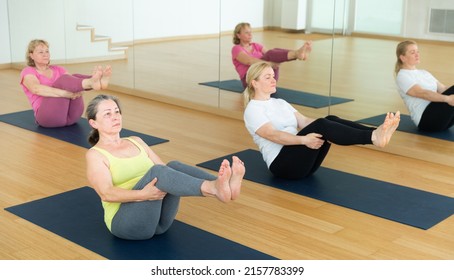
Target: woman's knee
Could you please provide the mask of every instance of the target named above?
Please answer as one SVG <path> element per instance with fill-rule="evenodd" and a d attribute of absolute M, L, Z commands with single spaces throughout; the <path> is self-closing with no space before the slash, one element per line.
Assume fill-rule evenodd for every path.
<path fill-rule="evenodd" d="M 180 168 L 182 164 L 181 162 L 176 160 L 173 160 L 167 163 L 168 168 L 169 167 L 176 170 L 179 170 L 179 166 Z"/>
<path fill-rule="evenodd" d="M 161 176 L 165 171 L 168 167 L 164 165 L 160 164 L 155 164 L 157 165 L 152 166 L 136 184 L 133 188 L 135 190 L 140 190 L 142 189 L 155 178 L 157 178 Z"/>
<path fill-rule="evenodd" d="M 329 115 L 324 118 L 327 119 L 331 121 L 334 121 L 339 119 L 339 117 L 334 115 Z"/>
<path fill-rule="evenodd" d="M 156 172 L 159 172 L 168 168 L 166 165 L 162 164 L 156 164 L 150 169 L 153 170 Z"/>
<path fill-rule="evenodd" d="M 150 181 L 157 177 L 164 176 L 162 175 L 168 174 L 169 168 L 168 166 L 161 164 L 155 164 L 149 171 L 146 175 L 147 175 L 148 180 Z"/>

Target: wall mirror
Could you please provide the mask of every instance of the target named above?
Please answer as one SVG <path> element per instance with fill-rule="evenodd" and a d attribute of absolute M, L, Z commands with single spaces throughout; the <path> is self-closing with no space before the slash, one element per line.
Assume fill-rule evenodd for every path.
<path fill-rule="evenodd" d="M 254 31 L 254 40 L 268 47 L 297 48 L 313 37 L 297 31 L 305 30 L 305 16 L 308 8 L 307 1 L 261 0 L 239 1 L 213 0 L 196 0 L 188 2 L 183 0 L 159 1 L 137 0 L 133 1 L 117 0 L 78 1 L 72 0 L 46 0 L 39 3 L 28 0 L 12 1 L 7 1 L 12 64 L 19 68 L 23 66 L 26 45 L 32 38 L 45 38 L 50 44 L 52 62 L 63 64 L 73 73 L 79 72 L 88 73 L 95 64 L 111 64 L 114 69 L 111 88 L 145 97 L 190 107 L 226 111 L 240 117 L 242 109 L 241 94 L 199 84 L 238 78 L 231 61 L 232 31 L 237 23 L 246 21 L 251 23 Z M 329 97 L 332 33 L 327 27 L 323 35 L 316 39 L 320 47 L 314 46 L 313 57 L 321 57 L 307 62 L 294 62 L 282 65 L 280 86 L 315 93 Z M 329 12 L 324 14 L 328 27 L 332 21 L 334 4 L 331 0 Z M 328 105 L 320 109 L 307 109 L 313 114 L 326 116 Z M 312 63 L 315 67 L 316 71 L 310 70 Z"/>
<path fill-rule="evenodd" d="M 249 22 L 253 29 L 254 41 L 262 43 L 267 47 L 298 48 L 307 40 L 313 40 L 313 50 L 308 61 L 298 61 L 282 64 L 278 86 L 327 97 L 332 102 L 336 96 L 352 101 L 315 108 L 297 105 L 306 115 L 317 117 L 333 114 L 354 120 L 370 117 L 389 111 L 406 110 L 395 89 L 393 73 L 396 45 L 403 37 L 417 40 L 423 57 L 420 68 L 427 68 L 443 82 L 452 83 L 453 71 L 445 57 L 454 57 L 454 49 L 449 43 L 454 41 L 453 20 L 454 2 L 439 0 L 318 0 L 165 0 L 95 0 L 44 0 L 39 2 L 30 0 L 0 0 L 7 11 L 1 35 L 3 42 L 9 42 L 10 56 L 3 54 L 1 63 L 9 63 L 18 68 L 23 67 L 26 44 L 33 38 L 43 38 L 50 42 L 53 63 L 63 63 L 72 72 L 90 72 L 95 64 L 110 64 L 114 67 L 111 89 L 162 101 L 242 118 L 242 103 L 241 94 L 203 85 L 199 83 L 238 79 L 231 61 L 232 31 L 238 22 Z M 436 54 L 430 51 L 435 41 L 440 43 Z"/>

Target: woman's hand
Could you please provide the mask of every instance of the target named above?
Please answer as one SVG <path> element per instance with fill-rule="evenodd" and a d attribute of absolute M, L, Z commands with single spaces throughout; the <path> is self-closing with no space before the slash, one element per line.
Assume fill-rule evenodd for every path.
<path fill-rule="evenodd" d="M 68 98 L 72 99 L 72 100 L 82 97 L 83 93 L 84 92 L 80 92 L 74 93 L 68 92 L 66 93 L 70 96 Z"/>
<path fill-rule="evenodd" d="M 302 144 L 307 146 L 309 148 L 314 149 L 318 149 L 324 144 L 325 140 L 321 139 L 322 137 L 322 135 L 317 133 L 310 133 L 302 137 Z"/>
<path fill-rule="evenodd" d="M 450 106 L 454 106 L 454 95 L 449 95 L 451 96 L 448 96 L 446 100 L 447 100 L 446 104 L 447 102 Z"/>
<path fill-rule="evenodd" d="M 157 181 L 157 178 L 154 178 L 151 182 L 146 185 L 142 190 L 142 192 L 144 196 L 144 200 L 162 200 L 165 196 L 167 193 L 162 191 L 158 189 L 155 185 Z"/>

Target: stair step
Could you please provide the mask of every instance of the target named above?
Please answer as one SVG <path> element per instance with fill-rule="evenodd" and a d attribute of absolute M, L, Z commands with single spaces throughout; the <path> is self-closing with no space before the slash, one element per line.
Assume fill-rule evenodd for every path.
<path fill-rule="evenodd" d="M 78 30 L 89 30 L 93 29 L 93 27 L 89 25 L 77 25 L 76 28 Z"/>
<path fill-rule="evenodd" d="M 115 51 L 123 51 L 128 50 L 128 47 L 112 47 L 108 50 Z"/>
<path fill-rule="evenodd" d="M 109 40 L 110 38 L 109 36 L 99 35 L 95 35 L 94 38 L 95 41 Z"/>

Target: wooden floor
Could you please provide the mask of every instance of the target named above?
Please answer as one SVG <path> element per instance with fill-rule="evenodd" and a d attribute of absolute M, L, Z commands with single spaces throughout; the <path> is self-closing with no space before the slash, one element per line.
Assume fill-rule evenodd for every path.
<path fill-rule="evenodd" d="M 210 198 L 184 198 L 177 219 L 281 259 L 352 260 L 373 259 L 454 260 L 454 216 L 450 217 L 428 230 L 419 229 L 320 201 L 270 188 L 245 180 L 241 197 L 233 203 L 221 204 Z M 0 164 L 2 183 L 0 190 L 0 259 L 52 259 L 104 259 L 101 256 L 51 233 L 4 210 L 4 208 L 78 188 L 87 185 L 84 156 L 86 149 L 31 132 L 0 122 L 0 140 L 2 160 Z M 256 148 L 240 120 L 158 102 L 117 92 L 110 92 L 120 97 L 123 105 L 124 127 L 136 131 L 168 139 L 170 142 L 151 147 L 166 161 L 178 159 L 190 164 L 194 164 L 248 148 Z M 432 157 L 447 151 L 436 147 L 448 145 L 447 163 L 438 164 L 436 158 L 420 159 L 391 151 L 384 151 L 356 146 L 346 147 L 334 146 L 325 161 L 323 166 L 359 175 L 454 197 L 454 166 L 448 163 L 453 158 L 454 144 L 445 142 L 440 146 L 436 140 L 433 149 L 426 154 Z M 29 109 L 29 105 L 18 84 L 19 70 L 0 70 L 0 114 Z M 394 144 L 402 148 L 413 136 L 399 134 Z M 434 141 L 425 139 L 422 143 L 406 150 L 408 154 L 420 154 L 419 148 Z M 364 117 L 364 111 L 360 110 L 350 115 L 357 119 Z M 86 102 L 97 93 L 90 92 L 85 97 Z M 341 113 L 348 111 L 348 106 L 336 110 Z M 319 112 L 309 110 L 311 115 Z"/>

